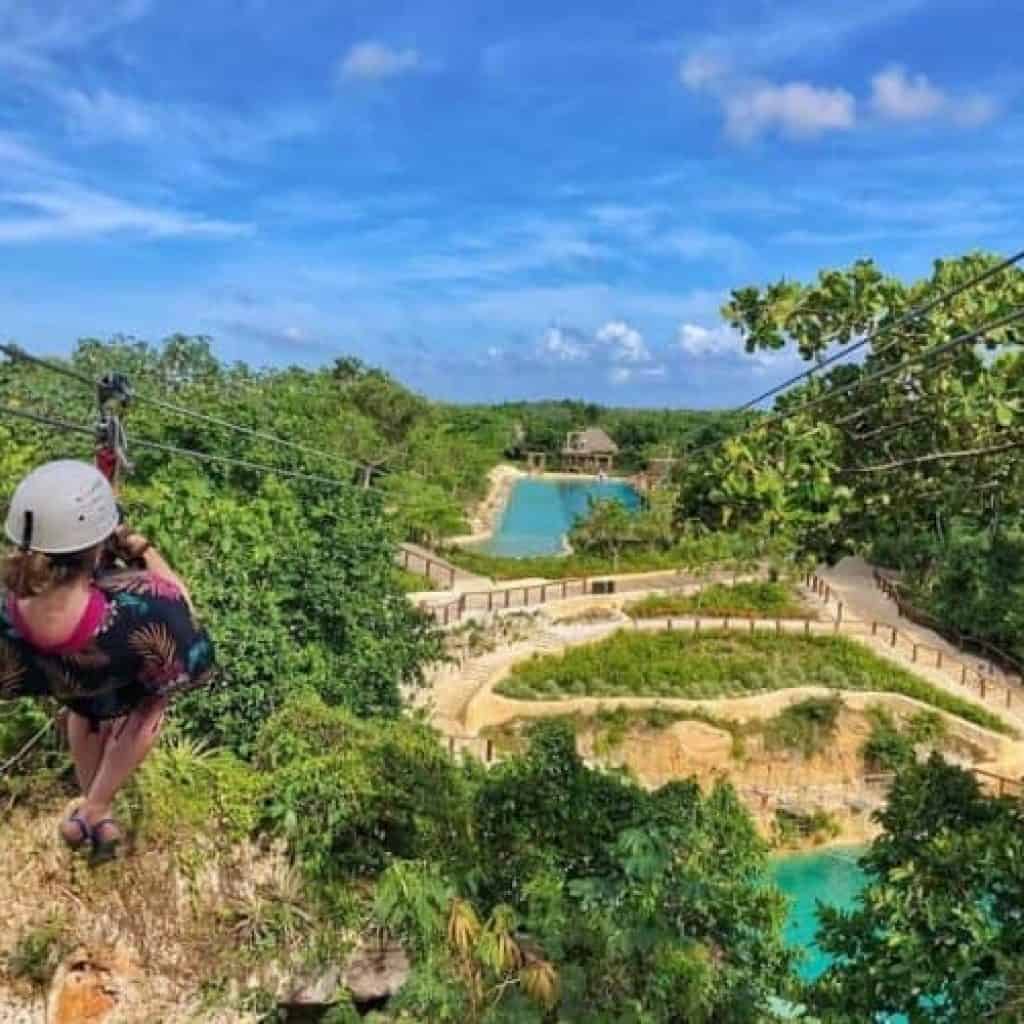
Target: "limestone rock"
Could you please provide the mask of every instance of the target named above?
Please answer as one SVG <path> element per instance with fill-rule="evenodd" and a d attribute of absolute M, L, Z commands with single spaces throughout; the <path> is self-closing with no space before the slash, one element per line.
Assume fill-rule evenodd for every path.
<path fill-rule="evenodd" d="M 379 948 L 361 947 L 351 954 L 344 968 L 343 982 L 355 1002 L 362 1003 L 393 996 L 406 981 L 410 972 L 410 962 L 403 948 L 398 943 L 388 943 Z"/>
<path fill-rule="evenodd" d="M 118 950 L 91 949 L 82 947 L 73 952 L 58 968 L 52 981 L 47 1005 L 46 1024 L 102 1024 L 110 1020 L 115 1010 L 124 1000 L 134 971 L 128 957 Z"/>
<path fill-rule="evenodd" d="M 350 954 L 343 967 L 333 965 L 305 975 L 289 976 L 278 981 L 275 987 L 281 1004 L 296 1006 L 326 1006 L 336 1002 L 339 990 L 347 990 L 355 1002 L 362 1003 L 388 998 L 396 993 L 407 979 L 410 969 L 409 960 L 403 948 L 396 943 L 388 943 L 381 947 L 362 945 Z"/>

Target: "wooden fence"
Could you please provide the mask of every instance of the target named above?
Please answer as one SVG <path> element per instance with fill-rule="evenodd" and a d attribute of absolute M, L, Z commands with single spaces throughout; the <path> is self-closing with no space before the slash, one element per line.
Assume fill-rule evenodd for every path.
<path fill-rule="evenodd" d="M 962 633 L 915 606 L 906 596 L 905 589 L 901 583 L 873 570 L 875 585 L 891 600 L 895 603 L 900 616 L 942 635 L 961 650 L 979 654 L 1004 670 L 1012 673 L 1024 680 L 1024 663 L 988 641 Z"/>
<path fill-rule="evenodd" d="M 419 604 L 420 609 L 433 616 L 437 623 L 444 626 L 459 622 L 470 611 L 490 612 L 541 605 L 551 600 L 560 600 L 601 592 L 600 588 L 595 589 L 595 580 L 588 577 L 562 580 L 538 584 L 519 585 L 484 591 L 462 593 L 448 602 L 436 604 L 425 601 Z"/>
<path fill-rule="evenodd" d="M 456 569 L 447 562 L 423 555 L 405 545 L 401 545 L 396 554 L 396 562 L 404 570 L 422 575 L 431 581 L 440 583 L 448 589 L 453 589 L 456 577 Z"/>

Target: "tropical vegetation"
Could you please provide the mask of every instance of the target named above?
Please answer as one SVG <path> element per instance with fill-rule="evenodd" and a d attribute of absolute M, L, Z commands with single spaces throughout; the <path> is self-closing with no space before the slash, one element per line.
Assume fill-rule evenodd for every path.
<path fill-rule="evenodd" d="M 631 618 L 646 619 L 701 615 L 716 617 L 757 617 L 773 619 L 814 619 L 814 614 L 793 587 L 779 581 L 744 581 L 731 584 L 715 583 L 701 587 L 695 594 L 654 594 L 626 603 L 624 610 Z"/>
<path fill-rule="evenodd" d="M 1013 732 L 1000 717 L 974 703 L 932 685 L 847 638 L 707 630 L 696 634 L 691 630 L 644 632 L 623 630 L 602 641 L 577 647 L 557 655 L 537 655 L 515 666 L 494 690 L 497 694 L 517 700 L 548 700 L 578 697 L 612 698 L 617 697 L 673 698 L 704 701 L 799 687 L 823 687 L 836 690 L 892 693 L 909 697 L 1003 734 Z"/>

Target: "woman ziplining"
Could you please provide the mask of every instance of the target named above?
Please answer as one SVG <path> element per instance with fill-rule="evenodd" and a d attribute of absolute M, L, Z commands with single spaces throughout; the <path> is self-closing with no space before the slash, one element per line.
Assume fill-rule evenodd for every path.
<path fill-rule="evenodd" d="M 72 848 L 90 847 L 100 860 L 114 855 L 123 834 L 111 814 L 113 798 L 155 745 L 170 698 L 211 682 L 215 657 L 210 639 L 197 622 L 187 588 L 146 538 L 119 525 L 120 514 L 111 484 L 99 470 L 83 462 L 62 460 L 40 466 L 19 484 L 10 503 L 5 532 L 14 546 L 3 565 L 4 594 L 0 596 L 0 700 L 29 696 L 53 697 L 67 709 L 67 738 L 83 800 L 60 825 L 61 838 Z"/>

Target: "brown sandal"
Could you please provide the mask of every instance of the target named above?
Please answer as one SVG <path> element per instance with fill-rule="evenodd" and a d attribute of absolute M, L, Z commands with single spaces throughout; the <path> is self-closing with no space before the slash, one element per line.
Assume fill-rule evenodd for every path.
<path fill-rule="evenodd" d="M 77 850 L 94 840 L 93 831 L 81 814 L 81 808 L 78 808 L 65 818 L 58 830 L 60 837 L 69 848 Z M 70 838 L 65 834 L 63 826 L 69 822 L 78 828 L 80 835 L 76 838 Z"/>
<path fill-rule="evenodd" d="M 114 819 L 108 817 L 93 825 L 90 833 L 93 849 L 92 860 L 94 864 L 116 859 L 123 838 L 119 827 Z M 113 827 L 116 831 L 115 837 L 104 839 L 101 835 L 101 831 L 106 827 Z"/>

